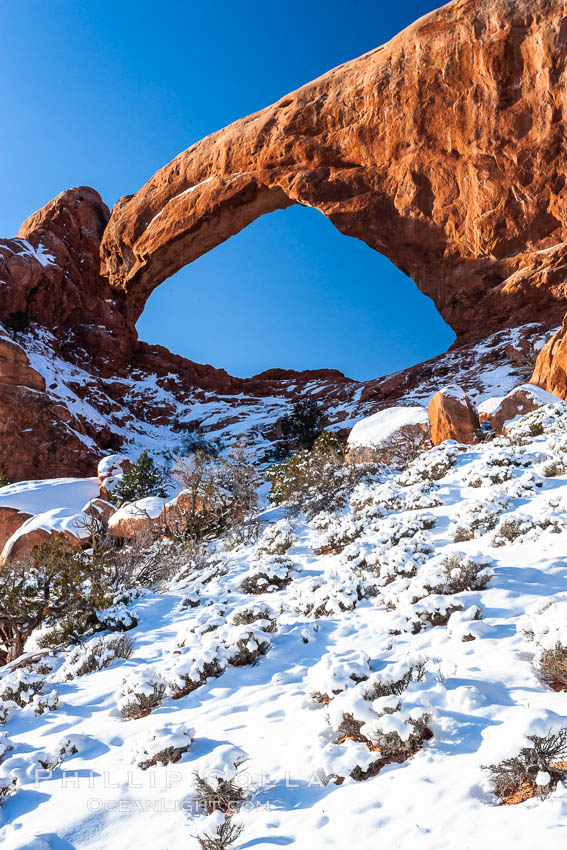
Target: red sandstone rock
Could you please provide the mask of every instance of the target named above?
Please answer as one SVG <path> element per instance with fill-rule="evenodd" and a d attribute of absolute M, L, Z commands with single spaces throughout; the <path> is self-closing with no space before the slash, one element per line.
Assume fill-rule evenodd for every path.
<path fill-rule="evenodd" d="M 531 380 L 532 383 L 556 395 L 562 399 L 567 399 L 567 314 L 563 320 L 563 325 L 539 353 Z"/>
<path fill-rule="evenodd" d="M 98 478 L 102 482 L 110 476 L 121 475 L 129 470 L 131 466 L 131 461 L 127 456 L 118 454 L 104 456 L 98 463 L 97 474 Z"/>
<path fill-rule="evenodd" d="M 25 521 L 31 517 L 31 514 L 21 512 L 16 508 L 0 506 L 0 552 L 2 551 L 7 540 L 22 526 Z"/>
<path fill-rule="evenodd" d="M 116 512 L 116 507 L 101 497 L 91 500 L 84 506 L 82 510 L 85 515 L 94 519 L 98 519 L 105 527 L 107 526 L 111 516 Z"/>
<path fill-rule="evenodd" d="M 23 348 L 11 340 L 0 328 L 0 385 L 24 386 L 33 389 L 44 391 L 46 387 L 44 377 L 31 367 L 28 357 Z"/>
<path fill-rule="evenodd" d="M 430 437 L 433 445 L 438 445 L 446 440 L 455 440 L 461 443 L 472 444 L 478 441 L 480 430 L 478 415 L 474 404 L 460 387 L 451 384 L 438 392 L 432 398 L 428 409 L 431 432 Z"/>
<path fill-rule="evenodd" d="M 126 313 L 132 322 L 139 316 L 152 290 L 162 281 L 266 213 L 298 203 L 320 209 L 342 233 L 359 238 L 388 257 L 428 295 L 462 341 L 477 340 L 500 328 L 537 320 L 556 321 L 565 311 L 564 281 L 567 274 L 567 196 L 564 189 L 567 156 L 563 102 L 567 94 L 567 37 L 563 0 L 456 0 L 425 16 L 384 45 L 325 74 L 258 113 L 244 118 L 191 146 L 153 176 L 136 194 L 121 199 L 114 208 L 101 245 L 102 269 L 116 290 L 126 294 Z"/>
<path fill-rule="evenodd" d="M 531 411 L 550 403 L 559 402 L 558 397 L 534 385 L 526 384 L 516 388 L 506 396 L 488 418 L 491 427 L 495 434 L 499 435 L 505 432 L 507 423 L 519 416 L 525 415 Z"/>
<path fill-rule="evenodd" d="M 138 538 L 151 533 L 156 524 L 164 506 L 165 500 L 157 497 L 148 497 L 123 506 L 111 516 L 108 525 L 109 536 L 116 539 L 129 540 Z"/>

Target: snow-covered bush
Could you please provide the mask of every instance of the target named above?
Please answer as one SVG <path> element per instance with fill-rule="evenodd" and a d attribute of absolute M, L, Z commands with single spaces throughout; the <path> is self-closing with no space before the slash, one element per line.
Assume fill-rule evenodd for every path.
<path fill-rule="evenodd" d="M 255 548 L 258 555 L 284 555 L 294 545 L 295 537 L 292 527 L 287 521 L 279 521 L 267 526 L 264 530 L 257 543 Z"/>
<path fill-rule="evenodd" d="M 233 610 L 228 618 L 227 622 L 235 626 L 247 625 L 254 623 L 264 631 L 269 632 L 275 631 L 277 624 L 277 619 L 274 610 L 266 604 L 261 602 L 254 603 L 243 605 Z"/>
<path fill-rule="evenodd" d="M 102 636 L 74 648 L 69 654 L 64 664 L 59 672 L 62 677 L 69 680 L 109 667 L 118 659 L 128 659 L 132 654 L 134 645 L 132 640 L 124 634 L 112 634 L 106 636 Z"/>
<path fill-rule="evenodd" d="M 564 776 L 564 771 L 556 768 L 555 763 L 563 760 L 567 754 L 567 729 L 562 729 L 557 732 L 551 732 L 542 737 L 534 735 L 527 736 L 532 746 L 522 747 L 517 755 L 495 764 L 487 765 L 483 768 L 490 772 L 491 786 L 494 793 L 500 800 L 506 800 L 521 792 L 523 800 L 535 796 L 546 797 Z"/>
<path fill-rule="evenodd" d="M 134 670 L 123 681 L 116 698 L 118 709 L 124 719 L 136 719 L 146 716 L 163 701 L 166 691 L 166 682 L 158 675 L 152 671 Z"/>
<path fill-rule="evenodd" d="M 424 481 L 438 481 L 446 476 L 456 463 L 461 451 L 459 447 L 446 441 L 439 446 L 419 455 L 397 479 L 398 483 L 403 486 L 417 485 Z"/>
<path fill-rule="evenodd" d="M 234 823 L 232 814 L 219 811 L 215 811 L 205 818 L 199 825 L 199 831 L 196 837 L 201 850 L 227 850 L 232 847 L 244 831 L 244 825 L 240 823 Z"/>
<path fill-rule="evenodd" d="M 48 694 L 35 694 L 28 705 L 36 716 L 42 715 L 49 711 L 56 711 L 59 707 L 59 699 L 58 692 L 53 688 Z"/>
<path fill-rule="evenodd" d="M 17 779 L 12 777 L 0 777 L 0 800 L 7 797 L 11 796 L 16 792 L 17 786 Z"/>
<path fill-rule="evenodd" d="M 365 587 L 360 578 L 351 570 L 337 571 L 330 569 L 322 578 L 308 578 L 301 582 L 296 582 L 290 592 L 290 603 L 293 609 L 298 613 L 316 618 L 327 616 L 337 616 L 347 611 L 353 610 L 361 599 L 365 597 Z"/>
<path fill-rule="evenodd" d="M 136 614 L 128 610 L 124 602 L 120 601 L 104 609 L 96 611 L 96 617 L 102 628 L 114 631 L 126 631 L 135 627 L 138 623 L 138 618 Z"/>
<path fill-rule="evenodd" d="M 140 737 L 136 743 L 135 761 L 142 771 L 159 764 L 165 767 L 170 764 L 177 763 L 189 749 L 194 738 L 195 730 L 185 725 L 177 725 L 170 723 L 152 730 Z"/>
<path fill-rule="evenodd" d="M 222 745 L 214 750 L 194 773 L 194 799 L 198 810 L 211 814 L 216 811 L 226 814 L 236 811 L 247 800 L 247 795 L 240 781 L 241 769 L 248 759 L 246 753 L 239 748 L 228 745 Z"/>
<path fill-rule="evenodd" d="M 293 574 L 296 569 L 292 561 L 284 556 L 278 555 L 272 555 L 264 558 L 254 565 L 243 579 L 239 589 L 246 593 L 255 594 L 271 593 L 280 590 L 288 585 L 292 580 Z"/>
<path fill-rule="evenodd" d="M 42 753 L 37 757 L 37 761 L 43 770 L 52 772 L 64 762 L 68 758 L 79 753 L 79 745 L 81 736 L 71 735 L 61 740 L 53 752 L 46 753 Z"/>
<path fill-rule="evenodd" d="M 370 660 L 367 654 L 358 650 L 351 650 L 340 654 L 333 652 L 326 653 L 317 664 L 310 669 L 308 676 L 308 687 L 314 701 L 328 703 L 335 696 L 345 690 L 367 679 L 371 675 Z"/>
<path fill-rule="evenodd" d="M 258 623 L 254 626 L 234 626 L 225 638 L 227 647 L 225 654 L 229 663 L 233 666 L 253 665 L 267 652 L 271 645 L 270 639 Z M 267 625 L 271 625 L 266 621 Z"/>
<path fill-rule="evenodd" d="M 459 510 L 449 528 L 449 532 L 455 543 L 467 541 L 494 529 L 501 514 L 510 507 L 510 498 L 501 494 L 493 494 L 492 498 L 481 501 L 473 500 L 467 501 Z"/>
<path fill-rule="evenodd" d="M 45 682 L 45 677 L 33 672 L 28 671 L 21 666 L 4 675 L 0 680 L 0 700 L 10 703 L 14 703 L 21 708 L 25 707 L 33 701 L 34 696 L 42 693 Z"/>
<path fill-rule="evenodd" d="M 536 659 L 536 668 L 541 679 L 548 684 L 555 690 L 567 691 L 567 646 L 557 643 L 552 649 L 543 649 Z"/>
<path fill-rule="evenodd" d="M 438 562 L 439 568 L 437 575 L 440 580 L 428 585 L 431 592 L 439 594 L 455 594 L 470 591 L 476 591 L 484 589 L 494 574 L 491 564 L 491 559 L 487 556 L 469 556 L 461 552 L 452 552 L 442 557 Z M 433 558 L 429 565 L 433 566 Z"/>
<path fill-rule="evenodd" d="M 217 640 L 208 640 L 195 645 L 185 647 L 181 653 L 178 651 L 164 673 L 169 683 L 169 691 L 174 699 L 187 695 L 206 683 L 211 678 L 216 678 L 222 674 L 226 668 L 227 662 L 223 655 L 222 648 Z"/>

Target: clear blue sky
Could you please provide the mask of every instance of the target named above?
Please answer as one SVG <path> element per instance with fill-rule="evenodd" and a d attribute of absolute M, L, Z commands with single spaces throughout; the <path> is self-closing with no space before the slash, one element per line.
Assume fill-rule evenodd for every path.
<path fill-rule="evenodd" d="M 439 3 L 434 0 L 348 0 L 294 0 L 290 2 L 161 0 L 3 0 L 1 18 L 2 131 L 0 137 L 0 235 L 14 235 L 23 219 L 65 188 L 81 184 L 95 186 L 110 207 L 121 195 L 134 192 L 161 166 L 201 137 L 268 104 L 340 63 L 374 48 Z M 233 374 L 246 376 L 273 366 L 296 368 L 336 367 L 355 378 L 374 378 L 442 352 L 455 338 L 427 298 L 388 261 L 358 241 L 340 235 L 322 215 L 311 209 L 295 207 L 266 216 L 156 289 L 138 325 L 140 337 L 196 360 L 224 367 Z"/>

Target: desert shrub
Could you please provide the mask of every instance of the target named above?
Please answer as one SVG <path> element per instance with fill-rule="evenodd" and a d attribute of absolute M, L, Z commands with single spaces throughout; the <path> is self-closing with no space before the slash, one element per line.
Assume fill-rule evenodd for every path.
<path fill-rule="evenodd" d="M 258 501 L 257 492 L 259 477 L 253 462 L 253 458 L 245 441 L 234 443 L 227 457 L 214 457 L 198 451 L 188 458 L 178 458 L 174 468 L 174 475 L 184 487 L 183 501 L 178 500 L 178 506 L 165 514 L 165 533 L 179 540 L 193 539 L 197 540 L 213 538 L 230 529 L 234 531 L 247 525 L 257 507 Z"/>
<path fill-rule="evenodd" d="M 245 593 L 254 594 L 272 593 L 286 587 L 292 580 L 295 567 L 292 561 L 284 556 L 274 555 L 262 559 L 254 566 L 250 570 L 240 584 L 239 589 Z"/>
<path fill-rule="evenodd" d="M 442 445 L 425 452 L 420 453 L 397 478 L 398 483 L 403 486 L 416 485 L 423 481 L 437 481 L 443 478 L 455 465 L 460 453 L 460 449 L 454 445 Z"/>
<path fill-rule="evenodd" d="M 284 555 L 294 545 L 295 537 L 292 528 L 287 524 L 276 523 L 267 526 L 260 537 L 256 545 L 256 552 L 260 555 L 264 554 L 269 555 Z"/>
<path fill-rule="evenodd" d="M 31 564 L 27 561 L 19 561 L 6 565 L 0 572 L 0 639 L 6 647 L 6 660 L 13 660 L 22 654 L 26 642 L 32 632 L 40 626 L 56 625 L 63 635 L 76 636 L 97 625 L 95 610 L 107 603 L 108 586 L 89 556 L 74 549 L 63 534 L 55 534 L 47 541 L 34 547 L 31 557 Z"/>
<path fill-rule="evenodd" d="M 510 506 L 510 501 L 506 496 L 497 495 L 494 499 L 479 501 L 469 501 L 460 509 L 450 527 L 449 532 L 453 537 L 454 542 L 462 542 L 470 540 L 495 528 L 502 512 Z"/>
<path fill-rule="evenodd" d="M 309 616 L 317 619 L 326 616 L 337 616 L 345 612 L 353 610 L 366 594 L 366 590 L 364 584 L 359 577 L 352 571 L 344 569 L 339 572 L 332 569 L 320 578 L 310 578 L 295 584 L 290 595 L 290 602 L 294 610 L 304 616 Z"/>
<path fill-rule="evenodd" d="M 164 470 L 156 465 L 153 459 L 149 456 L 148 452 L 144 450 L 139 457 L 123 475 L 109 494 L 109 500 L 118 506 L 152 496 L 167 498 L 168 494 L 166 486 L 168 476 Z"/>
<path fill-rule="evenodd" d="M 514 516 L 516 517 L 508 517 L 501 519 L 495 529 L 492 545 L 498 547 L 504 546 L 515 541 L 515 540 L 531 531 L 534 526 L 534 524 L 530 517 Z"/>
<path fill-rule="evenodd" d="M 5 798 L 11 796 L 16 792 L 17 784 L 17 778 L 13 777 L 0 777 L 0 799 Z"/>
<path fill-rule="evenodd" d="M 277 624 L 277 620 L 275 613 L 271 607 L 263 603 L 255 603 L 251 605 L 244 605 L 233 611 L 228 620 L 228 622 L 234 625 L 250 625 L 257 622 L 264 632 L 271 632 L 275 631 Z"/>
<path fill-rule="evenodd" d="M 215 812 L 207 818 L 207 826 L 201 827 L 201 831 L 196 837 L 201 850 L 228 850 L 238 839 L 242 834 L 244 830 L 243 824 L 233 822 L 233 816 L 229 813 Z"/>
<path fill-rule="evenodd" d="M 485 589 L 493 575 L 493 571 L 490 567 L 490 558 L 474 559 L 460 553 L 452 553 L 444 557 L 441 562 L 441 567 L 443 574 L 443 583 L 431 589 L 436 593 L 449 594 L 455 594 L 467 591 L 476 591 Z"/>
<path fill-rule="evenodd" d="M 529 426 L 529 431 L 530 435 L 534 437 L 536 436 L 540 436 L 544 434 L 544 428 L 542 422 L 532 422 Z"/>
<path fill-rule="evenodd" d="M 232 638 L 232 645 L 227 648 L 227 660 L 233 666 L 255 665 L 262 656 L 266 654 L 271 644 L 270 640 L 267 636 L 264 629 L 258 627 L 251 629 L 242 626 L 238 631 L 238 635 Z"/>
<path fill-rule="evenodd" d="M 165 696 L 166 690 L 166 682 L 159 676 L 152 672 L 135 671 L 123 680 L 117 699 L 117 706 L 124 719 L 136 719 L 146 716 L 161 703 Z"/>
<path fill-rule="evenodd" d="M 266 478 L 271 484 L 270 501 L 275 504 L 285 504 L 292 513 L 303 511 L 309 516 L 313 516 L 323 509 L 328 510 L 338 508 L 346 502 L 351 491 L 357 483 L 375 472 L 376 468 L 373 464 L 354 464 L 346 462 L 344 444 L 333 434 L 323 431 L 313 444 L 311 450 L 301 449 L 287 460 L 272 466 L 266 473 Z"/>
<path fill-rule="evenodd" d="M 46 678 L 33 672 L 29 672 L 22 668 L 17 668 L 4 675 L 0 680 L 0 700 L 14 703 L 21 708 L 26 707 L 32 700 L 34 696 L 42 693 Z"/>
<path fill-rule="evenodd" d="M 134 646 L 133 641 L 125 634 L 103 636 L 72 649 L 60 672 L 65 679 L 70 680 L 109 667 L 118 659 L 128 659 L 132 654 Z"/>
<path fill-rule="evenodd" d="M 7 486 L 11 483 L 10 481 L 4 473 L 0 472 L 0 488 Z"/>
<path fill-rule="evenodd" d="M 151 731 L 138 741 L 136 747 L 136 762 L 141 769 L 145 770 L 160 764 L 165 766 L 179 762 L 182 757 L 189 749 L 194 738 L 195 730 L 184 725 L 177 726 L 168 723 L 163 727 Z"/>
<path fill-rule="evenodd" d="M 567 754 L 567 729 L 563 729 L 556 733 L 549 732 L 545 737 L 527 736 L 533 745 L 521 749 L 518 755 L 495 764 L 483 766 L 490 773 L 491 785 L 494 794 L 501 800 L 506 800 L 518 792 L 524 792 L 526 798 L 537 795 L 541 797 L 547 796 L 553 789 L 559 779 L 563 777 L 564 771 L 554 767 L 554 763 L 562 760 Z M 538 774 L 544 774 L 544 782 L 538 781 Z"/>
<path fill-rule="evenodd" d="M 181 658 L 176 661 L 168 672 L 169 688 L 173 699 L 178 699 L 191 693 L 202 685 L 206 684 L 209 679 L 219 677 L 226 668 L 226 660 L 219 655 L 218 647 L 209 647 L 200 648 L 190 647 L 187 652 L 181 654 Z"/>
<path fill-rule="evenodd" d="M 567 647 L 557 642 L 553 649 L 544 649 L 537 659 L 536 666 L 538 673 L 542 680 L 558 690 L 567 690 Z"/>
<path fill-rule="evenodd" d="M 47 694 L 35 694 L 29 704 L 29 706 L 33 711 L 36 716 L 42 715 L 47 712 L 57 710 L 59 707 L 59 698 L 57 690 L 53 689 Z"/>
<path fill-rule="evenodd" d="M 176 454 L 181 457 L 186 457 L 196 453 L 201 452 L 208 456 L 217 457 L 224 448 L 222 441 L 217 438 L 205 438 L 201 435 L 194 433 L 187 433 L 181 438 L 178 450 Z"/>
<path fill-rule="evenodd" d="M 210 814 L 217 812 L 228 814 L 238 809 L 247 799 L 244 789 L 239 781 L 242 767 L 248 759 L 243 753 L 227 759 L 222 770 L 213 770 L 195 771 L 193 775 L 194 779 L 194 798 L 197 808 Z"/>

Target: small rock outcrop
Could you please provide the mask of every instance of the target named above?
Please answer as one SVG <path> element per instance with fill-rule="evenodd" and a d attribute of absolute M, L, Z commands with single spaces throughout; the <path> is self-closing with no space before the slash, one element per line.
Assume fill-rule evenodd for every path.
<path fill-rule="evenodd" d="M 480 434 L 480 426 L 478 414 L 474 403 L 460 387 L 455 385 L 448 385 L 435 394 L 430 402 L 428 410 L 430 425 L 430 438 L 433 445 L 438 445 L 447 440 L 455 440 L 460 443 L 471 444 L 478 442 Z"/>
<path fill-rule="evenodd" d="M 506 395 L 495 409 L 487 418 L 494 433 L 499 435 L 505 432 L 507 424 L 513 420 L 545 405 L 559 401 L 559 397 L 532 384 L 525 384 L 516 388 Z"/>
<path fill-rule="evenodd" d="M 535 368 L 530 382 L 562 399 L 567 399 L 567 314 L 563 320 L 562 326 L 541 350 L 537 358 Z"/>

